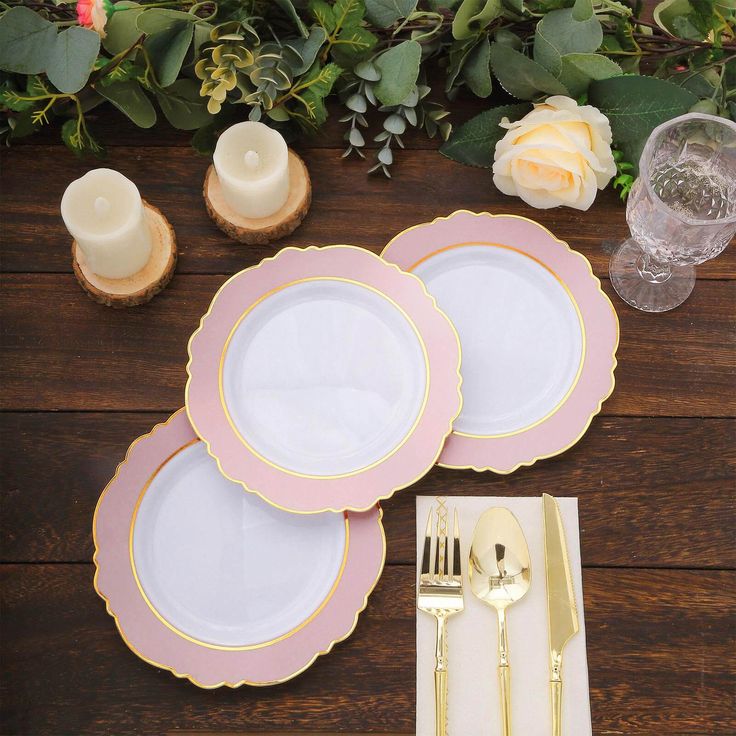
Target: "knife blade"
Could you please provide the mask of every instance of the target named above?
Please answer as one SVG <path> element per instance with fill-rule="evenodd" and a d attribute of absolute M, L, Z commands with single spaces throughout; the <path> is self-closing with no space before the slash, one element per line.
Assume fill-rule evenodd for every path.
<path fill-rule="evenodd" d="M 550 655 L 550 683 L 552 710 L 553 736 L 561 736 L 562 672 L 562 656 L 565 645 L 579 630 L 578 615 L 563 524 L 557 502 L 550 494 L 543 494 L 543 506 L 545 561 Z"/>

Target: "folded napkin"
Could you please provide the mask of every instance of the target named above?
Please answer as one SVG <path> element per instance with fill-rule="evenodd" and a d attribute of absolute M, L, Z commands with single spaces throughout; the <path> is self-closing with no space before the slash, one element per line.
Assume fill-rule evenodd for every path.
<path fill-rule="evenodd" d="M 525 596 L 507 610 L 511 672 L 512 725 L 514 736 L 550 736 L 552 729 L 549 683 L 549 661 L 542 505 L 542 498 L 470 497 L 447 497 L 448 530 L 451 534 L 453 509 L 457 507 L 460 529 L 465 610 L 448 620 L 448 736 L 501 736 L 496 612 L 475 597 L 470 589 L 467 572 L 468 556 L 476 521 L 485 510 L 494 506 L 505 506 L 517 517 L 528 543 L 531 560 L 531 587 Z M 577 498 L 558 498 L 566 536 L 581 630 L 566 644 L 563 657 L 563 736 L 588 736 L 592 734 L 589 697 L 577 506 Z M 417 736 L 434 736 L 434 679 L 435 619 L 417 610 Z M 428 512 L 436 498 L 420 495 L 416 500 L 417 570 L 418 575 Z"/>

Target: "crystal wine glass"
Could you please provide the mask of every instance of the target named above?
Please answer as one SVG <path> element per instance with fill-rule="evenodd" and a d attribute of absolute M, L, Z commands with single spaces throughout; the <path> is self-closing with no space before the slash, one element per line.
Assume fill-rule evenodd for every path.
<path fill-rule="evenodd" d="M 612 284 L 621 298 L 635 308 L 650 312 L 662 312 L 675 308 L 685 301 L 695 285 L 695 265 L 715 257 L 727 246 L 736 231 L 736 124 L 726 119 L 704 114 L 690 113 L 671 120 L 655 128 L 645 146 L 640 160 L 639 175 L 630 192 L 626 213 L 631 236 L 617 247 L 611 258 L 609 269 Z"/>

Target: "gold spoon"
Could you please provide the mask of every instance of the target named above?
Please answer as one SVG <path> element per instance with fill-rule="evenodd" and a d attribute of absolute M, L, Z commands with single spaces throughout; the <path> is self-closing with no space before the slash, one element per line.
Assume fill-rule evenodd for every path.
<path fill-rule="evenodd" d="M 471 589 L 478 598 L 496 609 L 498 621 L 499 675 L 504 736 L 511 736 L 510 664 L 506 620 L 506 608 L 522 598 L 530 588 L 531 570 L 528 546 L 518 521 L 508 509 L 497 507 L 485 511 L 476 524 L 470 552 L 469 575 Z"/>

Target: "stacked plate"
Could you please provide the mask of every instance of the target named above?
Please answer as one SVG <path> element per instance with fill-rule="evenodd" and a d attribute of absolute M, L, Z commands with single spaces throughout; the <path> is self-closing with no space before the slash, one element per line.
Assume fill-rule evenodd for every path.
<path fill-rule="evenodd" d="M 418 481 L 434 464 L 506 473 L 562 451 L 578 441 L 613 388 L 618 320 L 587 260 L 532 221 L 516 217 L 462 212 L 400 233 L 379 257 L 351 245 L 285 250 L 233 277 L 218 291 L 190 342 L 186 407 L 134 443 L 101 497 L 94 518 L 96 585 L 127 644 L 143 659 L 203 687 L 274 684 L 295 676 L 351 633 L 384 566 L 385 544 L 378 501 Z"/>

